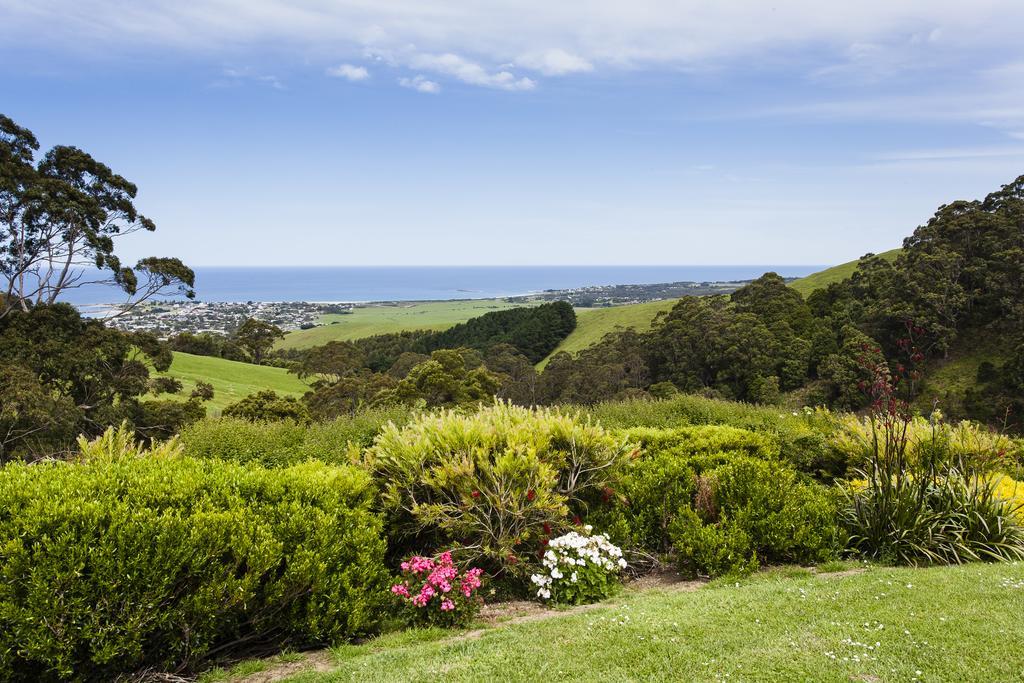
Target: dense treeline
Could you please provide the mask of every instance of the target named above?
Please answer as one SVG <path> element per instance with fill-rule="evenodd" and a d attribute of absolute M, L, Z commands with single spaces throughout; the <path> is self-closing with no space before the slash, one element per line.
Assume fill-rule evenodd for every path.
<path fill-rule="evenodd" d="M 328 418 L 351 413 L 363 406 L 403 403 L 429 407 L 463 405 L 489 399 L 494 395 L 532 406 L 539 401 L 537 375 L 534 364 L 545 357 L 575 328 L 576 320 L 572 307 L 563 301 L 488 313 L 441 332 L 417 331 L 380 335 L 353 341 L 336 341 L 304 351 L 278 354 L 292 362 L 292 370 L 304 378 L 313 379 L 313 390 L 304 399 L 315 418 Z"/>
<path fill-rule="evenodd" d="M 535 306 L 491 312 L 445 330 L 424 336 L 413 350 L 424 352 L 431 352 L 439 349 L 465 347 L 484 351 L 498 344 L 508 344 L 514 347 L 533 363 L 538 363 L 549 355 L 576 327 L 576 317 L 572 306 L 566 302 L 561 301 Z"/>

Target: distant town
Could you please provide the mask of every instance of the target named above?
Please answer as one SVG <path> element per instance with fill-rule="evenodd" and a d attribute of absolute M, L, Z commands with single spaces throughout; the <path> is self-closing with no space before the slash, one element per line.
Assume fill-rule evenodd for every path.
<path fill-rule="evenodd" d="M 321 324 L 321 317 L 327 314 L 348 314 L 361 307 L 380 305 L 394 305 L 400 302 L 354 303 L 279 302 L 214 302 L 169 300 L 144 303 L 121 315 L 111 316 L 117 307 L 106 305 L 82 308 L 86 314 L 109 318 L 109 326 L 125 331 L 149 331 L 165 338 L 181 332 L 231 334 L 248 318 L 266 321 L 288 331 L 313 328 Z M 724 282 L 684 282 L 596 286 L 559 290 L 547 290 L 538 293 L 504 298 L 506 302 L 528 304 L 533 302 L 566 301 L 579 308 L 604 307 L 678 298 L 684 296 L 700 296 L 731 293 L 749 281 Z"/>

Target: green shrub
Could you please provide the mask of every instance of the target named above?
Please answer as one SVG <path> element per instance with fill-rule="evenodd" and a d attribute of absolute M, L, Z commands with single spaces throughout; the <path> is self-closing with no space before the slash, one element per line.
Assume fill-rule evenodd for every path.
<path fill-rule="evenodd" d="M 637 427 L 674 428 L 690 425 L 723 425 L 755 432 L 775 442 L 779 458 L 791 464 L 798 470 L 827 482 L 846 474 L 846 455 L 832 448 L 831 437 L 836 429 L 836 420 L 830 412 L 824 409 L 806 409 L 796 412 L 789 412 L 779 409 L 689 395 L 680 395 L 666 400 L 609 402 L 590 407 L 584 412 L 609 429 L 628 429 Z"/>
<path fill-rule="evenodd" d="M 627 440 L 650 452 L 661 452 L 669 450 L 678 457 L 725 452 L 743 454 L 762 459 L 778 459 L 780 452 L 777 440 L 772 434 L 757 433 L 749 430 L 728 426 L 694 426 L 665 429 L 644 427 L 628 429 L 621 432 Z"/>
<path fill-rule="evenodd" d="M 152 666 L 159 670 L 190 670 L 204 660 L 255 647 L 328 643 L 373 631 L 386 598 L 387 577 L 380 518 L 372 512 L 373 488 L 367 475 L 357 469 L 312 462 L 279 470 L 177 456 L 173 453 L 134 455 L 130 446 L 110 436 L 81 461 L 9 466 L 0 471 L 0 679 L 29 681 L 64 678 L 111 680 L 118 674 Z"/>
<path fill-rule="evenodd" d="M 625 467 L 617 482 L 617 497 L 613 499 L 614 505 L 598 506 L 591 510 L 587 517 L 589 523 L 605 531 L 615 544 L 634 549 L 640 549 L 657 554 L 667 553 L 670 549 L 668 528 L 680 510 L 688 509 L 694 498 L 696 487 L 696 474 L 688 459 L 666 451 L 651 452 Z"/>
<path fill-rule="evenodd" d="M 683 508 L 679 516 L 673 520 L 669 532 L 683 571 L 693 576 L 699 571 L 709 576 L 742 575 L 755 571 L 760 564 L 751 537 L 742 527 L 726 521 L 713 525 L 704 524 L 696 512 L 689 508 Z"/>
<path fill-rule="evenodd" d="M 189 457 L 220 459 L 244 463 L 255 462 L 267 467 L 280 467 L 315 459 L 328 463 L 345 464 L 352 460 L 350 445 L 356 449 L 369 446 L 382 427 L 389 422 L 403 423 L 412 416 L 406 408 L 390 408 L 365 411 L 326 422 L 303 425 L 290 421 L 256 423 L 236 418 L 209 418 L 182 429 L 180 439 Z"/>
<path fill-rule="evenodd" d="M 834 558 L 840 548 L 842 539 L 838 524 L 836 500 L 832 491 L 818 484 L 802 481 L 795 471 L 781 464 L 738 457 L 710 471 L 713 484 L 713 500 L 719 517 L 748 533 L 760 559 L 768 563 L 815 563 Z"/>
<path fill-rule="evenodd" d="M 299 454 L 307 436 L 307 427 L 291 421 L 256 423 L 240 418 L 223 417 L 219 418 L 209 418 L 182 429 L 180 439 L 189 457 L 230 461 L 241 463 L 257 463 L 267 467 L 281 467 L 305 460 Z M 327 462 L 339 462 L 332 459 Z"/>
<path fill-rule="evenodd" d="M 829 491 L 820 485 L 802 482 L 793 470 L 781 464 L 757 460 L 744 456 L 704 457 L 690 461 L 698 475 L 693 506 L 682 510 L 669 526 L 668 535 L 682 570 L 690 574 L 702 573 L 712 576 L 729 573 L 742 573 L 757 567 L 759 563 L 815 563 L 834 558 L 842 544 L 835 502 Z"/>
<path fill-rule="evenodd" d="M 818 562 L 835 556 L 841 544 L 834 496 L 830 490 L 799 475 L 791 466 L 774 458 L 778 451 L 774 441 L 766 435 L 719 425 L 662 430 L 643 428 L 623 432 L 644 447 L 641 457 L 624 466 L 618 481 L 619 504 L 591 512 L 587 522 L 606 530 L 616 543 L 657 555 L 674 554 L 686 573 L 716 574 L 748 571 L 760 562 Z"/>
<path fill-rule="evenodd" d="M 252 421 L 270 421 L 289 420 L 302 423 L 308 423 L 311 418 L 307 407 L 302 401 L 293 396 L 282 396 L 271 390 L 263 390 L 248 395 L 224 408 L 222 414 L 226 417 L 240 418 Z"/>
<path fill-rule="evenodd" d="M 390 520 L 391 551 L 405 554 L 412 550 L 427 553 L 450 546 L 460 561 L 479 563 L 496 573 L 521 577 L 529 571 L 530 555 L 538 548 L 541 538 L 566 527 L 567 514 L 598 497 L 630 454 L 625 444 L 596 425 L 556 411 L 527 409 L 499 403 L 470 414 L 444 412 L 420 416 L 403 428 L 388 424 L 365 455 L 365 463 L 383 485 L 382 500 Z"/>

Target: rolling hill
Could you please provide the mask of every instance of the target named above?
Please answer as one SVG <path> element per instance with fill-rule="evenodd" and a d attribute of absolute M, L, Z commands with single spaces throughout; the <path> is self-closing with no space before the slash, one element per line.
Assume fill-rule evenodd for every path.
<path fill-rule="evenodd" d="M 217 413 L 226 406 L 237 401 L 251 393 L 269 389 L 283 395 L 300 396 L 308 389 L 307 384 L 294 375 L 281 368 L 261 366 L 218 358 L 175 352 L 173 363 L 166 373 L 153 373 L 158 376 L 171 376 L 182 382 L 183 390 L 177 395 L 162 395 L 161 398 L 176 398 L 187 399 L 197 381 L 204 381 L 214 385 L 214 398 L 206 404 L 208 412 Z"/>
<path fill-rule="evenodd" d="M 563 351 L 574 354 L 598 342 L 608 333 L 618 328 L 625 328 L 643 331 L 649 329 L 658 313 L 668 310 L 678 301 L 674 299 L 600 308 L 576 308 L 577 325 L 575 330 L 559 344 L 551 355 Z M 545 359 L 537 367 L 542 368 L 549 359 Z"/>
<path fill-rule="evenodd" d="M 825 287 L 832 283 L 839 282 L 851 276 L 857 267 L 859 261 L 855 260 L 823 270 L 792 282 L 789 286 L 801 293 L 805 297 L 814 291 Z M 897 248 L 889 251 L 883 252 L 877 255 L 892 262 L 902 249 Z"/>
<path fill-rule="evenodd" d="M 500 299 L 416 302 L 388 304 L 376 304 L 356 309 L 350 314 L 333 314 L 323 316 L 320 327 L 292 332 L 277 344 L 277 348 L 290 348 L 303 349 L 325 344 L 331 341 L 343 341 L 408 330 L 443 330 L 489 312 L 508 309 L 530 304 L 510 303 Z"/>

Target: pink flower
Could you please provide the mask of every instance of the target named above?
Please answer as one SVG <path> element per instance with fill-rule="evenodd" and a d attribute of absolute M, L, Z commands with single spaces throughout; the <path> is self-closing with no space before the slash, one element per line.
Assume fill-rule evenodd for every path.
<path fill-rule="evenodd" d="M 402 563 L 402 567 L 403 571 L 411 571 L 412 573 L 417 575 L 423 573 L 432 571 L 435 567 L 435 563 L 432 559 L 420 556 L 415 556 L 406 563 Z"/>
<path fill-rule="evenodd" d="M 391 593 L 407 598 L 410 596 L 407 586 L 404 584 L 396 584 L 391 587 Z"/>
<path fill-rule="evenodd" d="M 451 611 L 455 609 L 455 605 L 450 599 L 446 599 L 441 601 L 440 608 L 443 611 Z"/>

